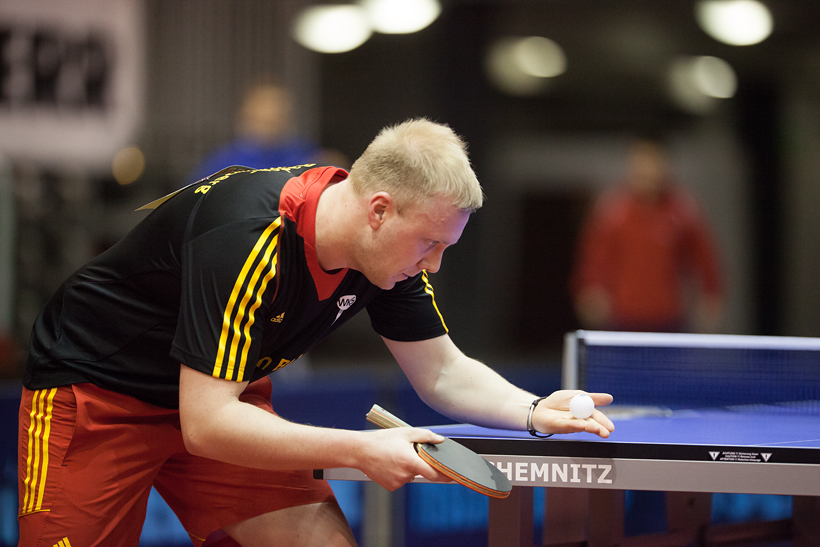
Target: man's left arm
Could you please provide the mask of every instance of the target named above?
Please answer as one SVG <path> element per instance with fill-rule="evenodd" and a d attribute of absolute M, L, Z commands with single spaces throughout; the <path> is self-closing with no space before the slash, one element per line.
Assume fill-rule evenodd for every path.
<path fill-rule="evenodd" d="M 486 365 L 463 354 L 447 334 L 427 340 L 411 342 L 401 342 L 382 338 L 422 400 L 436 411 L 455 420 L 501 429 L 526 430 L 529 410 L 537 396 L 513 385 Z M 569 400 L 580 391 L 562 390 L 555 392 L 538 404 L 532 416 L 532 424 L 539 433 L 568 433 L 585 431 L 607 438 L 614 429 L 612 422 L 597 409 L 591 417 L 585 420 L 574 418 L 569 411 Z M 597 407 L 609 404 L 613 396 L 606 394 L 590 394 Z"/>

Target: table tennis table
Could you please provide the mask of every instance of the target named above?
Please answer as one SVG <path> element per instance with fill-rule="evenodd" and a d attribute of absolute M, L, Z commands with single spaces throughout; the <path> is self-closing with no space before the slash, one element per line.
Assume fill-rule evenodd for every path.
<path fill-rule="evenodd" d="M 820 362 L 820 338 L 577 331 L 566 335 L 561 387 L 613 393 L 618 406 L 603 410 L 615 421 L 616 429 L 608 440 L 584 433 L 537 439 L 524 432 L 495 430 L 463 425 L 450 425 L 430 428 L 477 451 L 507 474 L 514 487 L 509 499 L 490 499 L 489 546 L 532 546 L 533 487 L 546 487 L 546 507 L 543 544 L 584 546 L 750 544 L 754 538 L 791 539 L 794 545 L 820 545 Z M 711 493 L 792 495 L 791 520 L 710 527 Z M 629 490 L 666 491 L 668 534 L 624 538 L 624 492 Z M 367 480 L 356 470 L 334 469 L 319 474 L 330 479 Z"/>
<path fill-rule="evenodd" d="M 809 402 L 795 405 L 756 405 L 709 409 L 675 411 L 659 408 L 612 408 L 616 430 L 608 440 L 584 433 L 537 439 L 524 432 L 489 429 L 467 425 L 436 426 L 429 428 L 454 440 L 483 455 L 507 475 L 514 487 L 511 497 L 502 500 L 490 499 L 489 546 L 532 546 L 532 487 L 547 487 L 547 504 L 544 532 L 544 545 L 686 545 L 709 532 L 711 543 L 741 541 L 747 536 L 792 537 L 806 545 L 817 545 L 820 528 L 820 419 L 801 407 Z M 718 492 L 787 495 L 795 497 L 792 521 L 707 531 L 709 515 L 709 494 Z M 623 492 L 627 490 L 650 490 L 684 494 L 670 496 L 669 533 L 663 536 L 623 538 Z M 329 469 L 317 475 L 330 480 L 368 480 L 359 470 Z"/>

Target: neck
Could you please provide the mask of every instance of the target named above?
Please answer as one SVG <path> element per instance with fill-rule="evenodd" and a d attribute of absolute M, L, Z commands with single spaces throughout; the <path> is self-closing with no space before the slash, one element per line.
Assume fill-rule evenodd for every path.
<path fill-rule="evenodd" d="M 348 232 L 348 228 L 350 221 L 350 214 L 353 210 L 348 181 L 344 180 L 338 183 L 328 185 L 320 197 L 317 209 L 315 232 L 315 247 L 319 264 L 324 271 L 331 271 L 348 267 L 348 247 L 350 239 Z"/>

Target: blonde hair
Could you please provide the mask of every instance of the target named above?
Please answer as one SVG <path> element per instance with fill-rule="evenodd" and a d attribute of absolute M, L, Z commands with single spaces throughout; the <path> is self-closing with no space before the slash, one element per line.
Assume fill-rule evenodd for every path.
<path fill-rule="evenodd" d="M 370 144 L 363 154 L 355 161 L 350 171 L 350 185 L 359 196 L 384 191 L 392 196 L 399 209 L 405 206 L 423 202 L 434 195 L 441 195 L 451 198 L 454 206 L 463 209 L 476 210 L 483 204 L 483 191 L 468 161 L 465 142 L 446 125 L 434 123 L 425 118 L 409 120 L 397 125 L 384 128 Z"/>

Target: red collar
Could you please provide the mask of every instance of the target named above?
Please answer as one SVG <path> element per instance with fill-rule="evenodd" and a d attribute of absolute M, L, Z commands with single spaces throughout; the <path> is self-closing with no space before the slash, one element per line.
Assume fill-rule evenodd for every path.
<path fill-rule="evenodd" d="M 319 265 L 315 247 L 315 231 L 316 215 L 319 198 L 326 187 L 330 184 L 344 180 L 347 176 L 347 172 L 341 169 L 333 167 L 321 167 L 309 170 L 298 177 L 294 177 L 287 182 L 282 191 L 279 208 L 280 214 L 296 223 L 297 233 L 304 240 L 305 257 L 320 300 L 325 300 L 331 296 L 347 272 L 347 268 L 335 271 L 331 273 L 324 271 Z"/>

